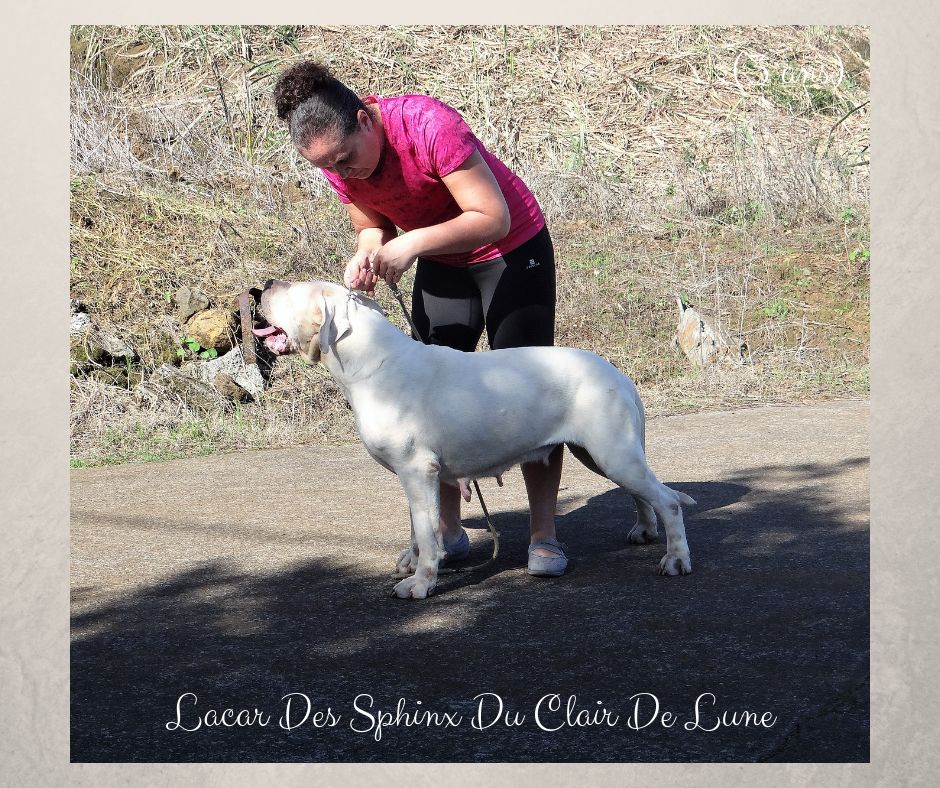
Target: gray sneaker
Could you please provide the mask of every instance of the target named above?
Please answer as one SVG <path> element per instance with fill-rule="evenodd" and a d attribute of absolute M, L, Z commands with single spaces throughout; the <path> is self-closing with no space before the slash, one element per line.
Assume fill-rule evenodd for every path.
<path fill-rule="evenodd" d="M 445 554 L 444 563 L 461 560 L 467 557 L 470 552 L 470 541 L 467 533 L 462 527 L 460 535 L 454 542 L 449 542 L 445 536 L 444 545 Z"/>
<path fill-rule="evenodd" d="M 568 561 L 561 543 L 557 539 L 550 538 L 528 545 L 528 560 L 527 571 L 529 575 L 547 577 L 558 577 L 565 573 Z M 552 552 L 553 556 L 546 556 L 537 554 L 533 551 L 540 548 Z"/>

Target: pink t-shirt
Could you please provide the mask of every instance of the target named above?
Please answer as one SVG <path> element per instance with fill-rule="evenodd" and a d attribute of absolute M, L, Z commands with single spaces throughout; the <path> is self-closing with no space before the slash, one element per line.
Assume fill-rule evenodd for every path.
<path fill-rule="evenodd" d="M 464 163 L 474 150 L 478 150 L 492 171 L 506 200 L 511 220 L 511 227 L 507 237 L 467 252 L 426 256 L 433 260 L 452 265 L 461 266 L 493 259 L 511 251 L 536 235 L 545 225 L 539 205 L 523 181 L 484 148 L 457 111 L 434 98 L 416 94 L 389 98 L 367 96 L 363 101 L 379 104 L 386 141 L 377 170 L 367 179 L 343 178 L 321 170 L 342 202 L 360 204 L 385 216 L 404 231 L 440 224 L 461 214 L 461 210 L 441 179 Z"/>

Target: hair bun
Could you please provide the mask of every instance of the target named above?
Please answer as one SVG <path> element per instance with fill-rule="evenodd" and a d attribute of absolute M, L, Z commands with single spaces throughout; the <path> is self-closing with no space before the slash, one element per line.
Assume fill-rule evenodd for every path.
<path fill-rule="evenodd" d="M 291 113 L 296 107 L 327 86 L 337 81 L 326 66 L 312 61 L 304 61 L 289 68 L 281 74 L 274 87 L 273 98 L 278 118 L 283 121 L 287 120 Z"/>

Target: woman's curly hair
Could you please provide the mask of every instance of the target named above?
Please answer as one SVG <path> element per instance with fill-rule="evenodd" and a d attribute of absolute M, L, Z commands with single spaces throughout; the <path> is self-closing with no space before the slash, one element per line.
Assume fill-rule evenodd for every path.
<path fill-rule="evenodd" d="M 274 87 L 273 100 L 279 120 L 287 122 L 292 139 L 296 147 L 305 148 L 313 138 L 331 130 L 337 130 L 343 137 L 353 132 L 358 124 L 358 111 L 365 108 L 361 100 L 354 92 L 333 76 L 326 66 L 312 61 L 304 61 L 289 68 L 281 74 Z"/>

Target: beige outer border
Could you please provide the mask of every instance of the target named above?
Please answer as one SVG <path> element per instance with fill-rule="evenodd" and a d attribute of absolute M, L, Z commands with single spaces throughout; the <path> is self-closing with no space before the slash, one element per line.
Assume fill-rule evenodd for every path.
<path fill-rule="evenodd" d="M 405 6 L 368 0 L 324 12 L 318 3 L 183 2 L 167 0 L 157 6 L 115 1 L 75 4 L 54 1 L 8 7 L 3 32 L 2 221 L 8 330 L 2 391 L 3 438 L 0 442 L 0 493 L 3 497 L 6 567 L 2 574 L 0 769 L 9 785 L 115 784 L 307 784 L 312 780 L 353 786 L 398 783 L 464 785 L 538 784 L 544 788 L 586 781 L 600 785 L 630 785 L 653 780 L 676 786 L 775 784 L 925 784 L 938 770 L 937 616 L 938 596 L 928 518 L 938 510 L 940 423 L 935 395 L 936 333 L 932 310 L 939 301 L 934 255 L 940 248 L 940 225 L 928 199 L 939 195 L 937 12 L 925 2 L 876 3 L 871 0 L 830 0 L 822 8 L 813 0 L 785 0 L 758 5 L 749 0 L 725 0 L 702 5 L 662 0 L 654 4 L 606 0 L 609 7 L 535 0 L 454 6 L 429 0 Z M 70 23 L 287 21 L 342 23 L 557 23 L 866 24 L 872 27 L 874 144 L 873 396 L 872 683 L 872 764 L 843 765 L 465 765 L 457 767 L 372 765 L 68 765 L 68 524 L 66 330 L 68 193 L 67 36 Z"/>

